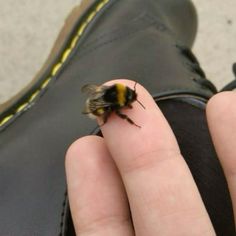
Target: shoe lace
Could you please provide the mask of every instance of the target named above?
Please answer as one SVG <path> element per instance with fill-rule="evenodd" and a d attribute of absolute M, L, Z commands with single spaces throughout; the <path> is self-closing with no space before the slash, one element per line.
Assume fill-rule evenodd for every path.
<path fill-rule="evenodd" d="M 234 73 L 235 78 L 234 80 L 230 82 L 220 90 L 220 92 L 225 91 L 231 91 L 235 89 L 236 89 L 236 63 L 234 63 L 232 67 L 233 75 Z"/>
<path fill-rule="evenodd" d="M 207 79 L 205 74 L 201 67 L 200 66 L 199 62 L 195 56 L 189 48 L 185 46 L 181 45 L 177 45 L 175 46 L 179 49 L 183 56 L 185 56 L 188 60 L 188 64 L 192 72 L 198 75 L 198 76 L 192 78 L 193 80 L 194 81 L 203 87 L 204 87 L 211 90 L 213 93 L 217 93 L 217 90 L 215 86 Z"/>

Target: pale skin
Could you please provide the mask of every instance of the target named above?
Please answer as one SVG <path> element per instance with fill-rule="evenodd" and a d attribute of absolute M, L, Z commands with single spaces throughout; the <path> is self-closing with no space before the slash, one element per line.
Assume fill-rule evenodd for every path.
<path fill-rule="evenodd" d="M 141 129 L 114 115 L 110 117 L 107 123 L 101 127 L 103 138 L 95 136 L 88 136 L 81 138 L 72 144 L 66 155 L 66 170 L 69 199 L 73 221 L 77 235 L 82 236 L 159 236 L 190 236 L 210 236 L 215 235 L 213 227 L 190 171 L 181 154 L 172 130 L 151 96 L 141 85 L 137 85 L 138 99 L 146 106 L 145 110 L 135 101 L 132 108 L 123 111 L 139 125 Z M 236 99 L 236 92 L 225 92 L 214 96 L 207 104 L 207 118 L 213 142 L 227 178 L 235 213 L 236 209 L 236 149 L 234 148 L 236 140 L 236 111 L 235 107 Z M 132 88 L 135 82 L 126 80 L 115 80 L 107 84 L 122 83 Z"/>

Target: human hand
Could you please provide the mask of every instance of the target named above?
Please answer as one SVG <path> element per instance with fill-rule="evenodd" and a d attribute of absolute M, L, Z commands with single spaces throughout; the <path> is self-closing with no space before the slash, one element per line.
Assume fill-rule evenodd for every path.
<path fill-rule="evenodd" d="M 69 149 L 66 156 L 66 169 L 69 198 L 73 221 L 77 235 L 108 235 L 117 236 L 143 235 L 148 236 L 155 235 L 215 235 L 212 225 L 195 183 L 189 169 L 180 153 L 175 137 L 166 120 L 152 98 L 144 88 L 138 85 L 137 90 L 140 101 L 146 106 L 145 111 L 138 103 L 133 104 L 134 108 L 125 112 L 138 124 L 141 125 L 141 129 L 134 126 L 114 115 L 101 128 L 104 138 L 93 136 L 84 137 L 76 141 Z M 229 182 L 232 199 L 236 197 L 235 175 L 236 171 L 236 159 L 230 154 L 236 134 L 230 131 L 236 130 L 236 124 L 225 131 L 225 126 L 218 126 L 217 123 L 228 117 L 218 116 L 219 107 L 217 103 L 222 101 L 217 96 L 208 104 L 208 114 L 210 127 L 215 145 Z M 219 147 L 225 136 L 232 141 L 226 143 L 223 149 Z M 132 87 L 134 82 L 125 80 L 120 82 Z M 226 154 L 231 157 L 230 159 L 224 158 Z M 236 111 L 234 111 L 234 121 L 236 117 Z M 236 95 L 232 95 L 236 101 Z"/>

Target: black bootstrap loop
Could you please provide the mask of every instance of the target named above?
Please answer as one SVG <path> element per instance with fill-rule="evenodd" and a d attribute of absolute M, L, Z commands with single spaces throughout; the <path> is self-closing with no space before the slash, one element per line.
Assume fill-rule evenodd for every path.
<path fill-rule="evenodd" d="M 199 62 L 195 56 L 190 48 L 186 46 L 182 45 L 176 44 L 176 48 L 178 48 L 183 56 L 189 61 L 188 64 L 190 70 L 198 76 L 191 79 L 195 82 L 204 87 L 210 90 L 214 93 L 217 93 L 217 89 L 216 88 L 212 83 L 212 82 L 207 79 L 205 73 L 202 69 Z"/>

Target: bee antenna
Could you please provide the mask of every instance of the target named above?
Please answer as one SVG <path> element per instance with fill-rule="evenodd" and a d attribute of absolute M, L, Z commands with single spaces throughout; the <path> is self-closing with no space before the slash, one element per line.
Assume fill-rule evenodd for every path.
<path fill-rule="evenodd" d="M 136 101 L 144 108 L 142 109 L 146 109 L 144 105 L 138 100 L 136 98 Z M 134 88 L 135 93 L 136 93 L 136 89 L 137 81 L 135 81 Z"/>
<path fill-rule="evenodd" d="M 136 80 L 134 86 L 134 90 L 136 93 L 136 88 L 137 82 Z"/>

